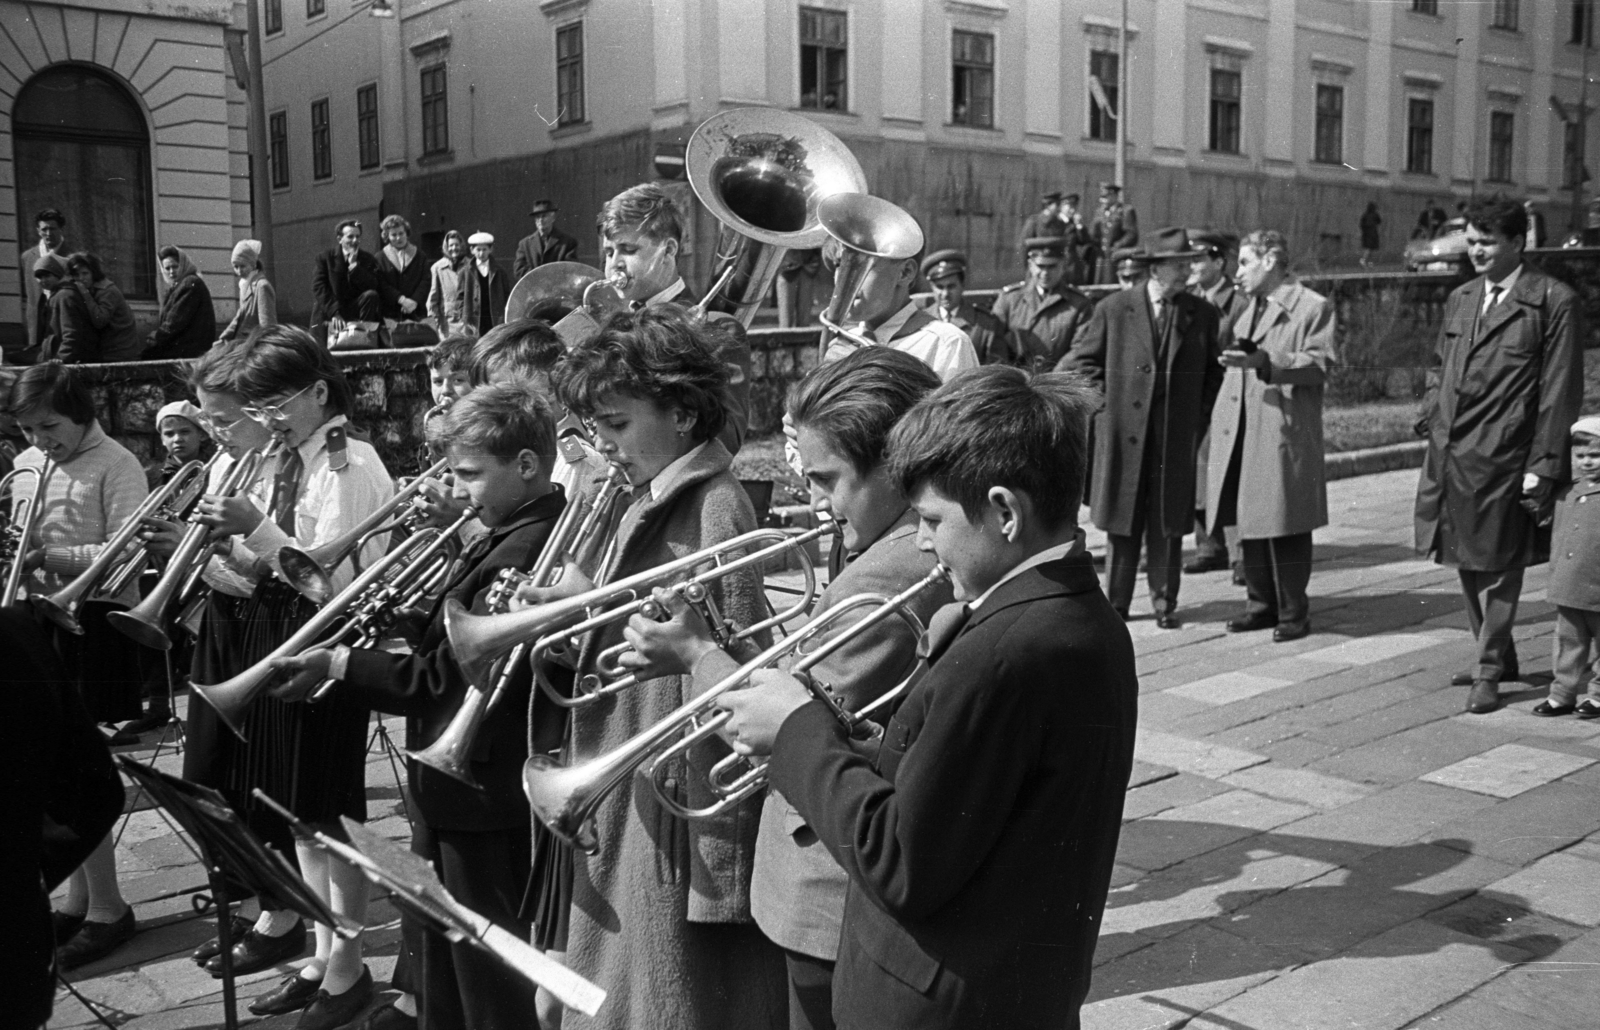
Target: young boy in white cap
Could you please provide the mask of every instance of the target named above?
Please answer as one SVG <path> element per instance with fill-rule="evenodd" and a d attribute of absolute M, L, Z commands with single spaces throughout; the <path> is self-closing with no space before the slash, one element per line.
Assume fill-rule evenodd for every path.
<path fill-rule="evenodd" d="M 1572 482 L 1559 496 L 1554 509 L 1548 599 L 1558 607 L 1553 649 L 1553 678 L 1547 699 L 1533 708 L 1534 715 L 1556 716 L 1574 713 L 1581 719 L 1600 719 L 1600 678 L 1594 665 L 1600 665 L 1600 655 L 1595 654 L 1595 641 L 1600 635 L 1600 416 L 1590 415 L 1579 419 L 1570 430 Z"/>
<path fill-rule="evenodd" d="M 471 258 L 460 276 L 460 300 L 458 306 L 462 322 L 480 336 L 504 321 L 511 285 L 509 279 L 493 258 L 494 235 L 479 230 L 468 237 L 468 242 Z"/>

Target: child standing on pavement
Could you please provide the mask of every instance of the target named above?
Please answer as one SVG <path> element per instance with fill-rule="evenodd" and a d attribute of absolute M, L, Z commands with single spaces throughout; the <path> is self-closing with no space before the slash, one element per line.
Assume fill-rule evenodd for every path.
<path fill-rule="evenodd" d="M 1553 651 L 1553 678 L 1548 698 L 1533 709 L 1535 715 L 1556 716 L 1574 713 L 1581 719 L 1600 719 L 1600 654 L 1595 654 L 1595 641 L 1600 635 L 1600 416 L 1584 416 L 1571 427 L 1573 481 L 1558 498 L 1554 512 L 1551 569 L 1547 597 L 1558 606 Z"/>

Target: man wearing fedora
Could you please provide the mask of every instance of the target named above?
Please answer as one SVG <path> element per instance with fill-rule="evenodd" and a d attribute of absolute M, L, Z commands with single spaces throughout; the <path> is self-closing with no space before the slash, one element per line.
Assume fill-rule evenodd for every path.
<path fill-rule="evenodd" d="M 1096 416 L 1090 499 L 1093 523 L 1108 533 L 1107 596 L 1113 608 L 1127 619 L 1138 570 L 1142 543 L 1148 547 L 1148 578 L 1152 605 L 1159 627 L 1173 630 L 1181 625 L 1175 612 L 1181 575 L 1182 538 L 1193 523 L 1196 446 L 1222 383 L 1217 313 L 1207 302 L 1185 291 L 1192 259 L 1200 252 L 1191 249 L 1184 228 L 1159 229 L 1141 250 L 1150 272 L 1143 286 L 1113 293 L 1100 302 L 1062 367 L 1082 372 L 1099 388 L 1105 401 Z"/>
<path fill-rule="evenodd" d="M 1098 271 L 1095 281 L 1099 283 L 1117 282 L 1113 256 L 1119 249 L 1135 247 L 1139 241 L 1139 235 L 1136 211 L 1121 201 L 1121 188 L 1116 182 L 1101 182 L 1100 208 L 1090 233 L 1100 256 Z"/>
<path fill-rule="evenodd" d="M 1028 265 L 1026 281 L 1005 286 L 993 304 L 993 315 L 1009 331 L 1014 362 L 1033 371 L 1049 371 L 1067 354 L 1077 333 L 1088 322 L 1093 304 L 1087 297 L 1063 282 L 1065 241 L 1061 236 L 1030 238 L 1024 242 Z"/>
<path fill-rule="evenodd" d="M 519 243 L 515 254 L 512 281 L 513 286 L 528 272 L 544 264 L 561 261 L 575 261 L 579 247 L 575 238 L 555 227 L 557 208 L 551 200 L 541 199 L 534 203 L 529 213 L 535 219 L 535 232 L 523 238 Z"/>
<path fill-rule="evenodd" d="M 963 297 L 968 258 L 962 251 L 947 248 L 928 255 L 921 264 L 921 271 L 934 295 L 933 302 L 925 309 L 938 320 L 952 324 L 967 334 L 981 364 L 1014 364 L 1007 327 L 988 312 L 977 307 Z"/>

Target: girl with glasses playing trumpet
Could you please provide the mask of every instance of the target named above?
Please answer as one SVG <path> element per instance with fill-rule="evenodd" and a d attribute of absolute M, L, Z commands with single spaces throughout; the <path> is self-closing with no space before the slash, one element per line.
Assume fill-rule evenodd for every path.
<path fill-rule="evenodd" d="M 87 570 L 109 539 L 135 512 L 148 494 L 144 473 L 134 455 L 100 429 L 90 391 L 74 371 L 56 361 L 24 369 L 9 390 L 7 407 L 30 446 L 15 458 L 16 468 L 32 468 L 46 476 L 32 538 L 19 542 L 16 558 L 28 574 L 24 582 L 29 596 L 50 596 Z M 139 718 L 141 684 L 135 645 L 106 623 L 107 604 L 87 603 L 79 616 L 81 636 L 52 624 L 48 630 L 70 676 L 95 723 L 110 723 Z M 60 963 L 68 970 L 108 954 L 135 934 L 135 918 L 118 887 L 114 845 L 109 835 L 69 879 L 67 896 L 53 919 Z M 20 477 L 12 483 L 12 504 L 35 493 L 34 477 Z M 125 605 L 137 602 L 137 589 L 131 582 L 117 601 Z"/>
<path fill-rule="evenodd" d="M 749 885 L 759 807 L 753 800 L 715 819 L 688 825 L 665 811 L 651 790 L 628 783 L 601 802 L 596 815 L 599 854 L 575 856 L 566 964 L 608 991 L 607 1001 L 595 1019 L 568 1010 L 563 1028 L 651 1027 L 655 1030 L 757 1030 L 785 1025 L 782 953 L 750 922 Z M 669 309 L 614 315 L 596 336 L 574 348 L 553 376 L 558 401 L 591 424 L 600 454 L 625 472 L 633 490 L 601 555 L 568 567 L 554 589 L 523 588 L 522 599 L 541 604 L 646 570 L 756 528 L 751 501 L 729 470 L 733 458 L 719 439 L 727 412 L 728 370 L 708 336 L 717 330 Z M 568 761 L 579 762 L 607 752 L 683 704 L 695 688 L 689 677 L 673 674 L 644 679 L 634 687 L 572 712 Z M 723 615 L 732 622 L 749 626 L 766 614 L 758 575 L 727 575 L 710 588 Z M 597 654 L 622 640 L 620 624 L 582 641 L 576 672 L 593 672 Z M 678 776 L 685 801 L 708 802 L 688 794 L 695 777 Z"/>
<path fill-rule="evenodd" d="M 317 607 L 284 581 L 278 556 L 284 546 L 310 550 L 351 530 L 393 496 L 393 482 L 372 446 L 354 435 L 349 424 L 352 389 L 328 351 L 301 329 L 279 324 L 252 332 L 237 360 L 231 392 L 244 402 L 238 412 L 265 428 L 282 446 L 272 467 L 270 498 L 265 509 L 252 496 L 210 494 L 201 499 L 197 513 L 217 537 L 239 537 L 238 545 L 256 557 L 261 579 L 244 610 L 240 660 L 250 665 L 267 656 L 313 615 Z M 232 766 L 233 786 L 246 791 L 257 786 L 303 820 L 339 837 L 338 818 L 366 819 L 364 772 L 368 709 L 335 692 L 317 705 L 290 704 L 268 696 L 254 699 L 240 729 L 249 742 Z M 300 1010 L 299 1030 L 330 1030 L 351 1021 L 375 994 L 372 977 L 363 965 L 360 939 L 344 940 L 318 923 L 314 960 L 251 1006 L 258 1015 Z M 294 842 L 302 876 L 333 910 L 360 923 L 366 910 L 367 884 L 362 875 L 306 842 Z M 262 968 L 301 953 L 304 928 L 288 916 L 248 934 L 235 951 L 235 961 Z M 387 541 L 381 534 L 360 548 L 359 560 L 365 567 L 383 555 Z M 351 582 L 353 569 L 347 560 L 330 571 L 335 591 Z"/>

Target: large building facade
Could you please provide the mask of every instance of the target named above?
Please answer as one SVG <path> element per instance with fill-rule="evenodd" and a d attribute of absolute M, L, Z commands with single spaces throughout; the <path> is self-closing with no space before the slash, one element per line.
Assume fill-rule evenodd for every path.
<path fill-rule="evenodd" d="M 1567 225 L 1577 108 L 1593 32 L 1594 0 L 1130 0 L 1126 112 L 1117 96 L 1119 0 L 376 0 L 328 0 L 255 0 L 263 5 L 280 303 L 306 311 L 313 252 L 331 245 L 336 220 L 364 217 L 371 246 L 380 214 L 403 213 L 426 244 L 450 228 L 493 231 L 502 260 L 531 228 L 530 201 L 552 198 L 591 262 L 598 256 L 592 221 L 600 203 L 623 187 L 649 178 L 706 116 L 751 104 L 804 112 L 843 138 L 862 160 L 873 191 L 906 207 L 923 222 L 931 246 L 962 246 L 973 259 L 973 281 L 987 286 L 1016 277 L 1018 227 L 1047 187 L 1082 193 L 1088 206 L 1115 163 L 1116 113 L 1127 116 L 1127 196 L 1144 223 L 1283 228 L 1309 264 L 1340 265 L 1359 253 L 1359 216 L 1372 200 L 1383 218 L 1383 252 L 1395 259 L 1426 197 L 1449 201 L 1501 190 L 1541 202 L 1553 230 Z M 700 211 L 693 236 L 706 241 L 715 227 Z M 695 260 L 702 274 L 711 248 L 698 245 Z"/>
<path fill-rule="evenodd" d="M 244 6 L 229 0 L 56 0 L 47 2 L 0 1 L 0 339 L 9 351 L 23 342 L 24 276 L 32 276 L 20 253 L 36 242 L 34 215 L 50 207 L 65 213 L 67 249 L 94 251 L 138 311 L 153 313 L 160 291 L 157 251 L 168 243 L 184 249 L 206 277 L 222 320 L 231 317 L 236 301 L 229 259 L 234 240 L 250 232 L 249 165 L 244 94 L 235 77 L 242 74 Z"/>

